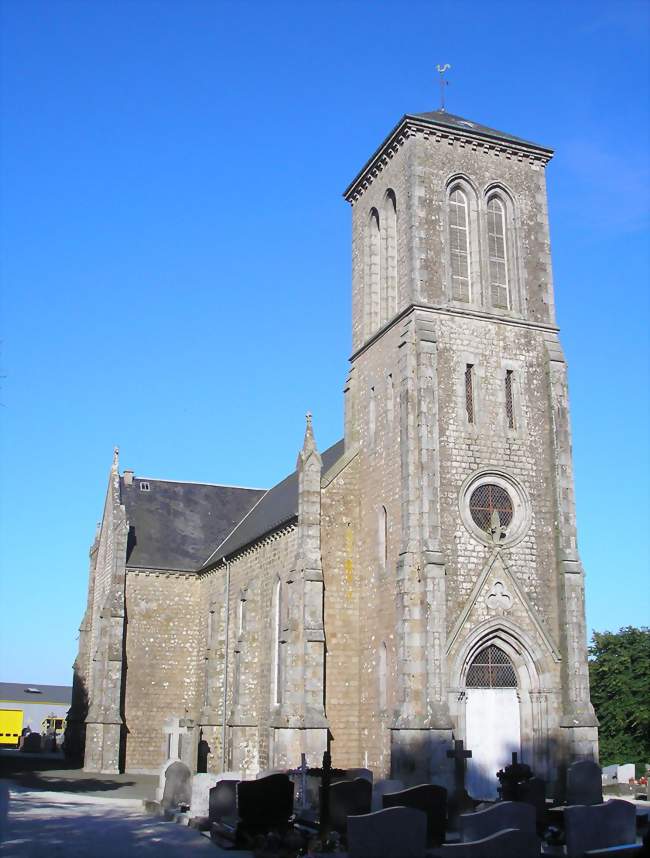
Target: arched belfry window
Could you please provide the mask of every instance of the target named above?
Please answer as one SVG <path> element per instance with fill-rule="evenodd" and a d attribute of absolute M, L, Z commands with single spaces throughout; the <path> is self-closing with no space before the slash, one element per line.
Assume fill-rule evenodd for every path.
<path fill-rule="evenodd" d="M 383 243 L 384 259 L 381 265 L 382 280 L 381 319 L 382 324 L 393 318 L 397 310 L 397 203 L 394 191 L 390 189 L 385 193 L 382 224 L 383 228 Z"/>
<path fill-rule="evenodd" d="M 501 649 L 495 645 L 490 645 L 479 652 L 468 669 L 466 684 L 466 688 L 512 688 L 517 687 L 517 680 L 515 670 L 507 654 Z"/>
<path fill-rule="evenodd" d="M 470 223 L 468 198 L 460 187 L 455 187 L 449 195 L 449 235 L 451 262 L 452 285 L 451 290 L 453 299 L 467 302 L 471 301 L 470 258 L 470 242 L 469 227 Z"/>
<path fill-rule="evenodd" d="M 366 285 L 366 308 L 368 329 L 366 334 L 371 335 L 380 327 L 381 311 L 381 245 L 380 218 L 378 210 L 374 208 L 369 212 L 368 235 L 368 251 Z"/>
<path fill-rule="evenodd" d="M 510 308 L 506 231 L 506 210 L 502 201 L 496 196 L 492 196 L 489 200 L 487 206 L 487 221 L 490 289 L 491 301 L 493 306 L 506 309 Z"/>

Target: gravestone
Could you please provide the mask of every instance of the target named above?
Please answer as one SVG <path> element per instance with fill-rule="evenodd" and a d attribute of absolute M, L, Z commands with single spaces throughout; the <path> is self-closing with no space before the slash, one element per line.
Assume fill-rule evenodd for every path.
<path fill-rule="evenodd" d="M 285 773 L 276 773 L 258 780 L 240 782 L 237 787 L 237 810 L 240 821 L 237 832 L 237 840 L 240 844 L 244 837 L 253 837 L 257 834 L 264 834 L 273 829 L 281 832 L 287 829 L 293 810 L 294 784 Z"/>
<path fill-rule="evenodd" d="M 448 815 L 450 827 L 455 827 L 460 813 L 474 809 L 474 805 L 466 790 L 465 784 L 466 776 L 466 762 L 472 755 L 472 751 L 464 749 L 462 740 L 456 740 L 454 743 L 454 749 L 447 751 L 446 756 L 454 761 L 454 790 L 449 798 L 448 805 Z"/>
<path fill-rule="evenodd" d="M 347 775 L 348 779 L 353 780 L 358 778 L 362 778 L 368 780 L 372 785 L 374 778 L 373 772 L 367 768 L 352 768 L 347 770 Z"/>
<path fill-rule="evenodd" d="M 371 806 L 372 812 L 383 809 L 383 795 L 391 793 L 396 793 L 404 790 L 404 785 L 403 781 L 396 779 L 382 779 L 373 784 L 372 801 Z"/>
<path fill-rule="evenodd" d="M 626 763 L 628 764 L 618 765 L 617 778 L 619 784 L 628 784 L 630 780 L 635 780 L 635 763 Z"/>
<path fill-rule="evenodd" d="M 541 844 L 537 834 L 513 829 L 507 829 L 498 833 L 477 841 L 465 843 L 449 844 L 427 851 L 427 858 L 540 858 Z"/>
<path fill-rule="evenodd" d="M 163 811 L 183 806 L 189 806 L 191 801 L 191 772 L 188 766 L 179 760 L 177 760 L 169 765 L 165 773 L 165 781 L 161 805 L 162 804 Z"/>
<path fill-rule="evenodd" d="M 329 796 L 329 819 L 330 829 L 336 831 L 344 837 L 346 833 L 348 816 L 369 814 L 371 809 L 372 791 L 372 784 L 367 780 L 360 777 L 352 781 L 340 781 L 331 785 L 328 790 Z"/>
<path fill-rule="evenodd" d="M 447 824 L 447 790 L 441 786 L 429 784 L 424 784 L 395 793 L 383 795 L 383 808 L 396 807 L 406 807 L 419 810 L 425 813 L 427 821 L 427 842 L 429 846 L 437 846 L 444 842 Z"/>
<path fill-rule="evenodd" d="M 618 780 L 618 765 L 614 764 L 602 768 L 602 781 L 604 785 L 612 783 Z"/>
<path fill-rule="evenodd" d="M 347 829 L 348 858 L 425 858 L 426 848 L 426 816 L 420 811 L 405 807 L 393 807 L 373 813 L 349 817 Z"/>
<path fill-rule="evenodd" d="M 634 804 L 622 800 L 614 799 L 605 803 L 588 806 L 569 806 L 564 809 L 564 822 L 567 857 L 574 858 L 581 856 L 588 850 L 602 849 L 636 843 L 636 810 Z"/>
<path fill-rule="evenodd" d="M 566 804 L 571 805 L 590 805 L 601 804 L 603 800 L 602 791 L 602 777 L 600 767 L 594 762 L 590 760 L 582 760 L 572 764 L 567 771 L 567 777 Z"/>
<path fill-rule="evenodd" d="M 210 823 L 214 823 L 225 822 L 234 827 L 238 821 L 237 808 L 237 785 L 241 782 L 237 779 L 220 779 L 214 787 L 209 790 L 209 804 L 208 813 Z"/>
<path fill-rule="evenodd" d="M 191 782 L 191 790 L 190 813 L 192 817 L 203 817 L 207 818 L 209 815 L 209 798 L 211 789 L 216 785 L 218 778 L 216 774 L 202 773 L 198 773 L 193 776 Z"/>
<path fill-rule="evenodd" d="M 162 731 L 165 737 L 165 750 L 166 758 L 159 771 L 159 784 L 156 793 L 156 800 L 162 802 L 165 785 L 165 778 L 167 770 L 172 762 L 179 760 L 183 761 L 189 768 L 193 761 L 185 759 L 181 756 L 183 752 L 183 748 L 182 744 L 183 738 L 188 732 L 188 723 L 193 726 L 193 721 L 186 722 L 186 719 L 173 718 L 169 718 L 165 720 Z M 186 743 L 185 750 L 187 756 L 188 747 Z"/>
<path fill-rule="evenodd" d="M 472 813 L 461 814 L 459 818 L 459 829 L 461 842 L 469 842 L 483 839 L 506 829 L 515 829 L 535 834 L 536 830 L 536 818 L 535 809 L 531 805 L 520 802 L 504 801 L 495 804 L 487 809 Z"/>
<path fill-rule="evenodd" d="M 544 827 L 546 811 L 546 782 L 542 779 L 537 777 L 533 777 L 528 780 L 521 782 L 518 786 L 518 801 L 531 805 L 535 810 L 538 834 L 542 832 Z"/>
<path fill-rule="evenodd" d="M 42 748 L 42 742 L 40 733 L 36 732 L 30 732 L 24 736 L 24 740 L 20 750 L 26 753 L 39 753 Z"/>

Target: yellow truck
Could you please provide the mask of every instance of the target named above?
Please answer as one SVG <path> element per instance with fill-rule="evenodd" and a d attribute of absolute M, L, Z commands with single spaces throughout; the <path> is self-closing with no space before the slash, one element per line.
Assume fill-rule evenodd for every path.
<path fill-rule="evenodd" d="M 23 725 L 23 710 L 18 710 L 0 709 L 0 747 L 18 747 L 20 737 Z"/>

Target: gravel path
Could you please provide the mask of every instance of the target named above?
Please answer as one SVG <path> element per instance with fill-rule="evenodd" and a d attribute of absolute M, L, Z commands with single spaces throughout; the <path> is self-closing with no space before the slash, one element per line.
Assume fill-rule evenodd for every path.
<path fill-rule="evenodd" d="M 145 814 L 140 800 L 82 796 L 70 793 L 33 791 L 10 787 L 8 817 L 6 813 L 7 784 L 0 784 L 0 856 L 26 858 L 58 858 L 62 856 L 69 858 L 129 858 L 137 856 L 210 856 L 214 858 L 223 855 L 240 858 L 253 855 L 247 852 L 225 852 L 195 830 Z"/>

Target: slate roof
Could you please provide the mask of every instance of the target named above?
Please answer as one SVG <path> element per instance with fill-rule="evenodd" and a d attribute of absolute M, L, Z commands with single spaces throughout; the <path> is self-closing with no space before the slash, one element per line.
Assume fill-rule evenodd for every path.
<path fill-rule="evenodd" d="M 433 111 L 429 112 L 406 115 L 422 120 L 435 125 L 440 125 L 467 132 L 478 134 L 482 136 L 489 137 L 551 152 L 549 148 L 538 144 L 492 128 L 444 111 Z"/>
<path fill-rule="evenodd" d="M 419 123 L 425 123 L 434 127 L 448 128 L 463 132 L 468 137 L 488 138 L 541 152 L 548 157 L 553 155 L 553 150 L 541 145 L 489 127 L 465 118 L 439 110 L 421 113 L 405 114 L 365 164 L 345 190 L 343 196 L 347 198 L 370 167 L 405 121 L 413 120 Z"/>
<path fill-rule="evenodd" d="M 203 569 L 212 567 L 223 558 L 248 545 L 296 517 L 298 512 L 298 473 L 294 471 L 265 494 L 247 515 L 205 562 Z M 326 473 L 344 454 L 344 440 L 342 439 L 322 453 L 322 473 Z"/>
<path fill-rule="evenodd" d="M 127 566 L 131 567 L 191 571 L 196 571 L 207 557 L 224 539 L 266 492 L 267 490 L 161 480 L 134 477 L 131 485 L 125 484 L 124 477 L 120 477 L 121 501 L 125 506 L 130 528 L 127 546 Z M 149 491 L 141 490 L 141 483 L 148 483 Z"/>
<path fill-rule="evenodd" d="M 16 683 L 0 682 L 0 701 L 22 702 L 29 703 L 46 703 L 71 704 L 72 686 L 45 685 L 34 683 Z M 39 691 L 30 691 L 26 689 L 34 689 Z"/>

